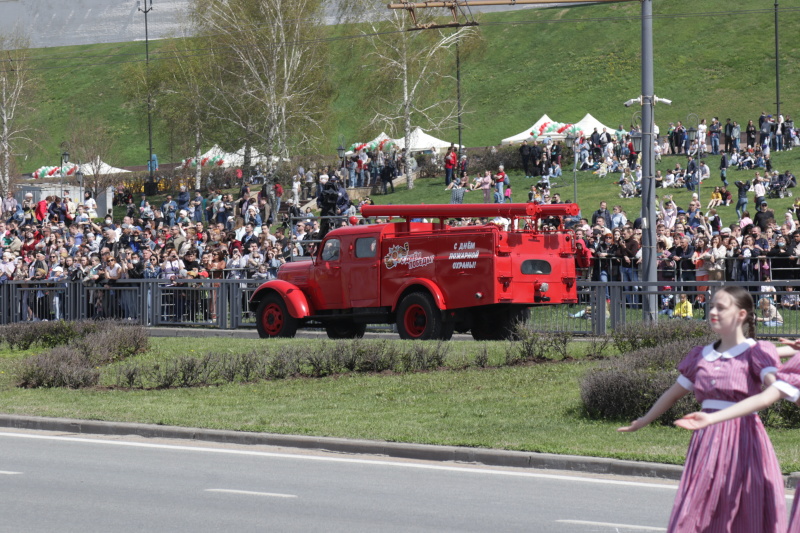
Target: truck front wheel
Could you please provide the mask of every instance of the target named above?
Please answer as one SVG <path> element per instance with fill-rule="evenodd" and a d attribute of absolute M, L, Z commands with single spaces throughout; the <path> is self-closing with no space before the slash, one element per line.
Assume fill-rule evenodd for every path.
<path fill-rule="evenodd" d="M 397 328 L 402 339 L 417 340 L 424 340 L 439 339 L 443 337 L 443 319 L 442 314 L 436 306 L 431 296 L 424 292 L 413 292 L 403 298 L 397 308 Z"/>
<path fill-rule="evenodd" d="M 280 337 L 294 337 L 299 326 L 299 320 L 290 315 L 283 300 L 278 294 L 273 293 L 265 296 L 259 305 L 256 313 L 257 321 L 257 329 L 261 338 Z"/>

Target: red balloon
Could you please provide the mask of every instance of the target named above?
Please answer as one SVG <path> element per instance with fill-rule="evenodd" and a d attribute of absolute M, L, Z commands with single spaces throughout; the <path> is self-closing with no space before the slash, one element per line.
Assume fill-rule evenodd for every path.
<path fill-rule="evenodd" d="M 358 223 L 358 218 L 355 216 L 351 216 L 350 218 L 349 216 L 349 221 L 350 225 L 357 225 Z"/>

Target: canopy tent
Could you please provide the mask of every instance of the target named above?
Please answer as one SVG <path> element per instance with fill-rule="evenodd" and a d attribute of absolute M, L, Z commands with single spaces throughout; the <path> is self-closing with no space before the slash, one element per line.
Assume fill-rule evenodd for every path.
<path fill-rule="evenodd" d="M 523 141 L 534 139 L 532 132 L 537 132 L 543 124 L 552 123 L 552 119 L 545 114 L 530 127 L 516 135 L 504 139 L 500 142 L 504 145 L 520 144 Z"/>
<path fill-rule="evenodd" d="M 79 168 L 84 175 L 95 175 L 95 173 L 102 175 L 128 173 L 131 171 L 111 166 L 97 158 L 94 162 L 81 164 Z"/>
<path fill-rule="evenodd" d="M 378 136 L 369 142 L 363 143 L 358 142 L 351 145 L 349 149 L 345 152 L 345 156 L 349 157 L 353 155 L 362 148 L 372 151 L 379 149 L 386 151 L 387 146 L 391 146 L 394 142 L 385 132 L 381 132 Z"/>
<path fill-rule="evenodd" d="M 428 151 L 432 149 L 441 150 L 446 149 L 452 146 L 459 148 L 458 144 L 448 142 L 437 138 L 424 132 L 420 127 L 416 127 L 411 133 L 409 137 L 409 142 L 407 142 L 405 137 L 394 140 L 398 149 L 402 149 L 408 147 L 408 151 L 415 152 Z"/>
<path fill-rule="evenodd" d="M 598 133 L 602 133 L 604 127 L 610 134 L 614 132 L 616 128 L 611 128 L 606 126 L 599 121 L 594 117 L 588 113 L 579 121 L 574 125 L 584 132 L 584 135 L 591 135 L 596 127 L 598 132 Z"/>
<path fill-rule="evenodd" d="M 244 163 L 245 146 L 235 152 L 226 152 L 217 145 L 215 145 L 209 150 L 200 156 L 199 164 L 203 167 L 219 166 L 224 168 L 237 167 L 241 167 Z M 256 149 L 251 147 L 251 165 L 264 164 L 267 162 L 268 158 L 257 151 Z M 195 157 L 190 157 L 183 160 L 183 167 L 187 168 L 191 166 L 197 167 L 198 162 Z M 272 162 L 276 163 L 280 160 L 277 156 L 272 156 Z M 289 159 L 284 159 L 284 161 L 289 161 Z"/>

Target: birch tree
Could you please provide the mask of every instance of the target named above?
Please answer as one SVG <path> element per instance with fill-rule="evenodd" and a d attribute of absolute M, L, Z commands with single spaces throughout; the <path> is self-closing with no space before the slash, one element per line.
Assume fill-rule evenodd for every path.
<path fill-rule="evenodd" d="M 28 66 L 29 43 L 27 39 L 19 35 L 9 36 L 0 36 L 0 103 L 0 195 L 4 197 L 9 189 L 11 169 L 14 156 L 14 150 L 21 145 L 33 141 L 29 136 L 31 129 L 24 124 L 21 115 L 29 104 L 33 85 L 33 80 Z"/>
<path fill-rule="evenodd" d="M 476 32 L 472 27 L 433 29 L 421 31 L 406 31 L 412 24 L 404 10 L 392 10 L 381 21 L 376 21 L 378 13 L 371 17 L 369 37 L 372 43 L 371 59 L 377 66 L 377 71 L 380 75 L 379 82 L 389 90 L 376 93 L 384 95 L 374 98 L 372 125 L 383 126 L 391 131 L 401 131 L 408 145 L 414 126 L 436 131 L 455 125 L 458 119 L 458 108 L 455 93 L 455 62 L 452 51 L 459 41 L 464 41 L 475 36 Z M 437 13 L 433 10 L 423 10 L 416 15 L 421 23 L 431 22 Z M 411 190 L 414 186 L 412 173 L 406 169 L 407 186 Z M 405 168 L 409 170 L 412 157 L 410 151 L 406 149 Z M 442 90 L 442 85 L 452 80 L 453 91 Z M 370 0 L 369 7 L 386 10 L 385 4 L 376 5 Z"/>
<path fill-rule="evenodd" d="M 214 119 L 227 122 L 240 131 L 246 145 L 251 145 L 267 157 L 270 165 L 273 156 L 288 157 L 292 151 L 316 142 L 322 135 L 329 90 L 324 70 L 325 46 L 320 40 L 322 0 L 204 0 L 192 2 L 191 10 L 194 24 L 201 38 L 212 50 L 211 66 L 204 71 L 208 83 L 214 87 L 214 94 L 207 102 Z"/>

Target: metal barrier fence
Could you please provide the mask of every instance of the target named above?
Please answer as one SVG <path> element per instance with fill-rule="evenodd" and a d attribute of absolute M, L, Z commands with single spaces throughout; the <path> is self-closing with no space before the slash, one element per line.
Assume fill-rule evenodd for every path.
<path fill-rule="evenodd" d="M 41 320 L 74 320 L 112 318 L 133 321 L 148 326 L 199 326 L 226 329 L 255 328 L 256 318 L 248 309 L 249 298 L 263 280 L 235 279 L 190 279 L 184 280 L 142 279 L 121 281 L 112 286 L 92 286 L 77 282 L 56 282 L 10 281 L 0 285 L 0 324 Z M 683 320 L 704 320 L 711 297 L 723 285 L 745 286 L 751 293 L 756 303 L 765 298 L 770 304 L 763 304 L 768 312 L 772 305 L 783 319 L 758 322 L 758 335 L 766 337 L 792 336 L 800 334 L 800 281 L 739 282 L 698 281 L 672 282 L 669 290 L 664 290 L 665 282 L 596 282 L 581 280 L 578 284 L 579 303 L 541 306 L 531 308 L 531 323 L 537 331 L 568 331 L 578 335 L 604 335 L 625 324 L 643 322 L 642 298 L 655 294 L 659 320 L 675 320 L 674 307 L 684 293 L 691 310 Z"/>

